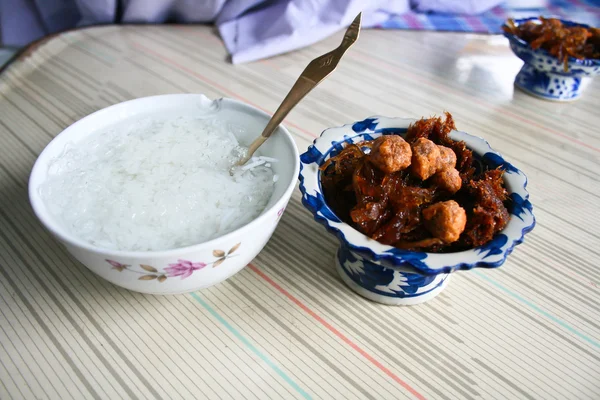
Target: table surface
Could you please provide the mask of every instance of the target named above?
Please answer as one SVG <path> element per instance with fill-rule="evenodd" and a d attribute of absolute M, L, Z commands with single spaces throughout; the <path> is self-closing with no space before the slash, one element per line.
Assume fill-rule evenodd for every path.
<path fill-rule="evenodd" d="M 322 130 L 374 115 L 421 117 L 451 111 L 460 129 L 483 137 L 526 174 L 538 224 L 500 269 L 455 272 L 447 289 L 431 302 L 409 308 L 378 305 L 354 294 L 337 277 L 332 260 L 337 244 L 300 204 L 297 190 L 272 239 L 251 265 L 222 284 L 192 294 L 172 296 L 143 295 L 115 287 L 78 264 L 39 224 L 28 205 L 26 185 L 34 160 L 51 139 L 71 123 L 96 110 L 132 98 L 165 93 L 203 93 L 212 98 L 234 97 L 272 113 L 309 60 L 337 46 L 341 33 L 302 50 L 247 65 L 231 66 L 221 40 L 207 26 L 106 26 L 68 32 L 43 41 L 12 63 L 0 77 L 0 398 L 30 399 L 207 398 L 213 399 L 292 398 L 385 399 L 600 398 L 600 279 L 599 258 L 600 78 L 588 88 L 582 100 L 567 104 L 542 101 L 513 89 L 513 79 L 521 65 L 503 37 L 427 32 L 365 30 L 336 72 L 304 100 L 285 120 L 302 152 Z"/>

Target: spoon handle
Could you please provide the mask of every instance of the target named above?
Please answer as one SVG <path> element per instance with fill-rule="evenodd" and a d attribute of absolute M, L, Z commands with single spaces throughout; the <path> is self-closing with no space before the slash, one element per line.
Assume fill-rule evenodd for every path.
<path fill-rule="evenodd" d="M 239 164 L 245 163 L 253 154 L 267 139 L 275 130 L 289 113 L 308 93 L 337 68 L 339 62 L 344 54 L 354 43 L 358 39 L 361 22 L 361 13 L 359 13 L 347 30 L 344 36 L 342 43 L 335 49 L 311 61 L 301 74 L 264 129 L 262 133 L 249 147 L 247 155 Z"/>

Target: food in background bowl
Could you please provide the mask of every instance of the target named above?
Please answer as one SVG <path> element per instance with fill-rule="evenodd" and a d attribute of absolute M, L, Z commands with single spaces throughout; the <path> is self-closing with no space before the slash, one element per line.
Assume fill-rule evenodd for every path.
<path fill-rule="evenodd" d="M 600 29 L 583 26 L 564 25 L 559 19 L 539 17 L 539 20 L 528 20 L 523 23 L 516 25 L 513 19 L 508 19 L 506 23 L 503 27 L 504 32 L 514 35 L 529 43 L 532 49 L 543 49 L 563 63 L 565 73 L 569 70 L 568 58 L 571 57 L 582 60 L 587 58 L 590 59 L 600 59 Z"/>
<path fill-rule="evenodd" d="M 230 150 L 249 145 L 271 118 L 265 113 L 233 99 L 210 100 L 201 94 L 178 94 L 147 97 L 124 102 L 93 113 L 71 125 L 52 140 L 36 160 L 29 181 L 29 198 L 36 216 L 73 256 L 93 272 L 115 284 L 134 291 L 156 294 L 171 294 L 188 292 L 211 286 L 224 280 L 241 270 L 263 249 L 277 225 L 293 191 L 299 168 L 298 152 L 294 140 L 284 126 L 280 126 L 260 148 L 262 157 L 229 176 Z M 210 144 L 214 164 L 201 166 L 201 160 L 209 160 L 196 143 Z M 230 197 L 231 191 L 247 173 L 257 175 L 241 185 L 244 189 Z M 95 145 L 116 154 L 96 154 L 90 147 Z M 249 195 L 254 197 L 255 183 L 265 192 L 252 199 L 243 199 Z M 135 145 L 122 145 L 129 140 L 118 135 L 133 134 Z M 241 199 L 253 204 L 236 204 L 236 210 L 231 201 Z M 80 150 L 65 158 L 65 148 Z M 139 128 L 138 135 L 129 130 L 130 124 Z M 75 153 L 90 160 L 76 160 Z M 74 181 L 61 182 L 61 176 Z M 114 128 L 114 136 L 106 136 Z M 59 193 L 70 189 L 74 193 Z"/>
<path fill-rule="evenodd" d="M 336 215 L 366 235 L 382 243 L 402 249 L 432 252 L 448 252 L 464 250 L 483 245 L 492 240 L 495 234 L 505 227 L 509 219 L 509 213 L 505 205 L 508 201 L 502 170 L 482 167 L 474 160 L 472 151 L 467 148 L 464 141 L 456 141 L 449 137 L 449 133 L 456 129 L 452 116 L 446 112 L 446 119 L 438 118 L 422 119 L 409 126 L 405 138 L 397 135 L 384 135 L 372 140 L 346 145 L 344 149 L 321 166 L 321 181 L 326 201 Z"/>

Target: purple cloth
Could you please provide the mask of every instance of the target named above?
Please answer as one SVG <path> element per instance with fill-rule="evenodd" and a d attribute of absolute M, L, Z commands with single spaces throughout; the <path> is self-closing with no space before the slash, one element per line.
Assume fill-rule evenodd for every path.
<path fill-rule="evenodd" d="M 470 14 L 492 7 L 502 0 L 274 0 L 0 0 L 0 37 L 4 46 L 22 46 L 45 35 L 73 27 L 104 23 L 136 22 L 140 23 L 187 22 L 216 23 L 234 64 L 248 62 L 294 50 L 312 44 L 348 26 L 358 12 L 363 11 L 363 28 L 379 26 L 391 17 L 408 12 L 412 8 L 425 11 L 459 12 Z"/>
<path fill-rule="evenodd" d="M 363 11 L 362 26 L 371 27 L 381 23 L 387 19 L 390 14 L 400 14 L 410 10 L 407 2 L 395 0 L 371 0 L 366 8 L 364 2 L 344 0 L 284 0 L 228 20 L 216 20 L 220 33 L 231 55 L 233 63 L 244 63 L 298 49 L 316 42 L 348 26 L 359 12 Z"/>
<path fill-rule="evenodd" d="M 413 0 L 412 3 L 414 10 L 418 12 L 431 12 L 451 14 L 465 14 L 469 15 L 478 14 L 488 10 L 499 4 L 500 2 L 496 0 L 466 0 L 458 1 L 436 0 Z"/>

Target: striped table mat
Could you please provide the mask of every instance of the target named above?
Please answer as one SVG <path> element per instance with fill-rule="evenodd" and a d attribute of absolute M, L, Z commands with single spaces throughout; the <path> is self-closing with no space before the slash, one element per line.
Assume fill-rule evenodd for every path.
<path fill-rule="evenodd" d="M 207 26 L 122 27 L 89 28 L 58 35 L 30 49 L 0 75 L 0 399 L 394 399 L 600 399 L 600 280 L 599 259 L 600 135 L 600 82 L 593 83 L 580 101 L 568 105 L 544 102 L 513 90 L 512 81 L 521 64 L 502 37 L 424 32 L 366 30 L 337 71 L 292 112 L 286 122 L 301 151 L 324 129 L 376 115 L 421 117 L 451 111 L 460 129 L 484 137 L 527 175 L 538 226 L 500 269 L 454 273 L 447 289 L 431 302 L 407 308 L 378 305 L 353 294 L 337 277 L 332 260 L 338 243 L 302 208 L 296 191 L 270 243 L 248 267 L 223 283 L 189 295 L 149 296 L 120 289 L 94 275 L 71 257 L 37 222 L 27 201 L 27 179 L 33 163 L 46 144 L 65 127 L 89 113 L 127 99 L 164 93 L 201 92 L 212 98 L 233 97 L 273 112 L 308 61 L 339 44 L 339 35 L 302 50 L 260 62 L 237 66 L 226 63 L 227 50 Z"/>

